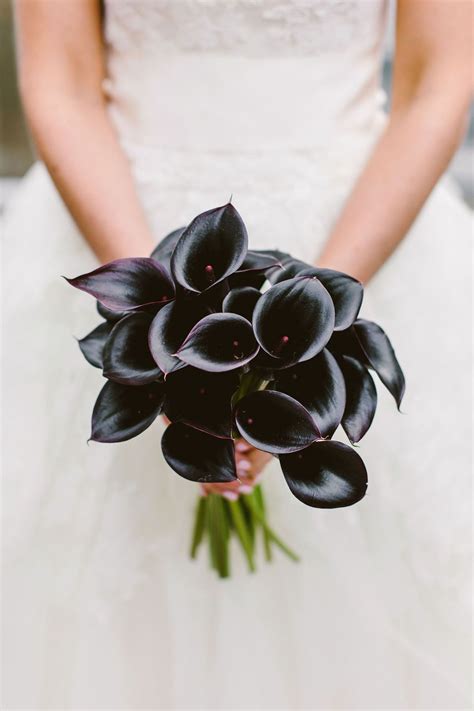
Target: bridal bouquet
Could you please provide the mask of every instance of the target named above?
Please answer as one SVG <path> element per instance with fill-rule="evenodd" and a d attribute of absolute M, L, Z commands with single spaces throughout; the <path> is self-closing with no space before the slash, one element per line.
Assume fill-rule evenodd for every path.
<path fill-rule="evenodd" d="M 101 369 L 106 380 L 93 409 L 91 439 L 100 442 L 121 442 L 139 435 L 162 413 L 171 421 L 160 440 L 164 457 L 174 472 L 195 483 L 230 482 L 237 480 L 234 441 L 239 438 L 277 457 L 290 492 L 306 505 L 322 508 L 348 507 L 364 497 L 367 486 L 367 471 L 361 458 L 351 446 L 331 439 L 340 424 L 352 444 L 359 442 L 371 425 L 377 405 L 377 392 L 370 371 L 374 371 L 400 405 L 404 390 L 404 377 L 386 333 L 375 323 L 357 318 L 363 297 L 363 285 L 344 273 L 314 267 L 279 251 L 249 251 L 246 226 L 231 203 L 198 215 L 186 228 L 178 229 L 164 238 L 149 258 L 118 259 L 68 282 L 97 298 L 97 308 L 104 321 L 78 343 L 88 363 Z M 214 493 L 198 498 L 191 548 L 193 558 L 204 538 L 208 540 L 212 565 L 223 578 L 229 574 L 229 537 L 236 536 L 253 571 L 257 537 L 261 537 L 266 558 L 270 560 L 274 544 L 294 559 L 296 557 L 270 527 L 261 485 L 232 502 Z"/>

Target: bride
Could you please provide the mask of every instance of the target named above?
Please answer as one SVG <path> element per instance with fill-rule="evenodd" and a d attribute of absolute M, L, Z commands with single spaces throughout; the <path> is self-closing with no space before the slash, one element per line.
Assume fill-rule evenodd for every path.
<path fill-rule="evenodd" d="M 5 424 L 4 541 L 4 707 L 11 709 L 461 709 L 469 706 L 469 520 L 470 217 L 446 178 L 435 188 L 463 135 L 471 93 L 471 4 L 465 0 L 398 0 L 392 107 L 387 116 L 379 84 L 387 10 L 385 0 L 106 0 L 104 8 L 97 0 L 16 0 L 20 90 L 41 161 L 29 171 L 10 207 L 6 219 L 4 400 Z M 203 559 L 193 563 L 186 556 L 196 488 L 170 471 L 161 457 L 157 425 L 133 441 L 113 446 L 87 443 L 90 412 L 102 379 L 83 362 L 72 335 L 82 338 L 98 321 L 90 300 L 59 278 L 89 271 L 99 262 L 149 254 L 158 239 L 206 209 L 225 203 L 230 193 L 249 230 L 252 247 L 285 249 L 308 261 L 344 271 L 368 283 L 362 313 L 387 327 L 408 380 L 403 417 L 383 391 L 375 425 L 359 447 L 370 472 L 369 495 L 354 509 L 327 511 L 306 508 L 290 496 L 266 455 L 242 444 L 237 467 L 247 487 L 262 470 L 272 521 L 303 558 L 298 566 L 280 556 L 252 577 L 238 564 L 230 581 L 215 580 Z M 220 490 L 230 498 L 242 495 L 237 487 Z"/>

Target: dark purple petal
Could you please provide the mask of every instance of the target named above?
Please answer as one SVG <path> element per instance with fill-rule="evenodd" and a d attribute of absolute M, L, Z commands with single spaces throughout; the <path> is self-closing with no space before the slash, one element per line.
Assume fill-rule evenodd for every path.
<path fill-rule="evenodd" d="M 152 356 L 163 372 L 167 374 L 187 365 L 174 355 L 196 323 L 209 313 L 208 307 L 194 299 L 175 301 L 164 306 L 154 318 L 149 329 L 148 342 Z"/>
<path fill-rule="evenodd" d="M 293 398 L 283 393 L 266 390 L 251 393 L 238 401 L 235 411 L 235 418 L 238 429 L 241 434 L 249 443 L 262 450 L 274 454 L 279 454 L 297 451 L 307 446 L 321 436 L 311 416 L 302 405 Z"/>
<path fill-rule="evenodd" d="M 78 341 L 81 351 L 88 362 L 95 367 L 99 368 L 103 368 L 103 354 L 104 346 L 114 325 L 112 323 L 104 322 L 98 326 L 86 336 Z"/>
<path fill-rule="evenodd" d="M 359 319 L 354 323 L 353 327 L 356 338 L 360 346 L 366 357 L 370 367 L 376 372 L 382 382 L 394 398 L 399 409 L 405 390 L 405 379 L 401 368 L 397 359 L 393 348 L 389 339 L 381 327 L 370 321 Z"/>
<path fill-rule="evenodd" d="M 280 456 L 280 463 L 287 483 L 294 496 L 307 505 L 319 508 L 335 508 L 353 505 L 364 497 L 367 489 L 367 473 L 364 463 L 358 454 L 348 446 L 339 442 L 331 441 L 321 441 L 313 444 L 301 451 L 293 454 L 285 454 Z"/>
<path fill-rule="evenodd" d="M 130 258 L 116 260 L 104 265 L 89 273 L 67 280 L 71 285 L 92 295 L 96 298 L 106 307 L 116 312 L 133 310 L 146 305 L 161 305 L 170 301 L 174 298 L 175 292 L 174 285 L 166 269 L 153 259 L 149 258 Z"/>
<path fill-rule="evenodd" d="M 130 386 L 108 381 L 102 389 L 95 404 L 92 417 L 92 426 L 91 439 L 100 442 L 111 443 L 125 441 L 135 437 L 149 427 L 161 411 L 164 398 L 164 385 L 160 383 L 155 383 L 139 386 Z"/>
<path fill-rule="evenodd" d="M 178 241 L 174 250 L 171 261 L 171 268 L 175 280 L 185 288 L 197 292 L 201 292 L 227 277 L 240 267 L 246 255 L 248 242 L 247 231 L 238 211 L 230 204 L 199 214 L 185 230 Z"/>
<path fill-rule="evenodd" d="M 183 361 L 197 368 L 212 372 L 221 372 L 239 368 L 253 359 L 258 352 L 259 348 L 254 336 L 251 324 L 243 317 L 233 314 L 216 313 L 207 316 L 197 323 L 193 328 L 177 353 L 178 357 Z"/>
<path fill-rule="evenodd" d="M 242 316 L 251 322 L 254 309 L 257 302 L 261 296 L 261 292 L 257 289 L 249 286 L 232 289 L 225 298 L 222 304 L 222 311 L 230 313 L 234 313 Z"/>
<path fill-rule="evenodd" d="M 344 413 L 346 394 L 344 379 L 336 360 L 326 348 L 312 360 L 297 365 L 280 372 L 276 375 L 275 389 L 291 396 L 301 403 L 314 419 L 323 437 L 331 437 L 340 423 Z"/>
<path fill-rule="evenodd" d="M 342 425 L 350 441 L 354 444 L 362 438 L 371 426 L 377 406 L 377 391 L 373 379 L 365 366 L 355 359 L 348 356 L 342 356 L 339 361 L 346 383 L 346 403 Z"/>
<path fill-rule="evenodd" d="M 152 356 L 148 344 L 148 332 L 152 318 L 150 314 L 140 313 L 130 313 L 114 326 L 105 346 L 103 354 L 103 372 L 105 377 L 116 382 L 129 385 L 141 385 L 155 381 L 161 377 L 162 373 Z"/>
<path fill-rule="evenodd" d="M 185 229 L 185 227 L 181 227 L 171 232 L 160 241 L 151 254 L 151 257 L 166 267 L 169 272 L 170 266 L 171 257 L 177 242 L 181 236 Z"/>
<path fill-rule="evenodd" d="M 172 469 L 181 476 L 193 482 L 208 483 L 212 482 L 219 483 L 229 482 L 237 480 L 236 471 L 234 445 L 232 439 L 218 438 L 182 423 L 172 423 L 167 427 L 161 441 L 164 458 Z"/>
<path fill-rule="evenodd" d="M 192 367 L 188 367 L 170 375 L 166 382 L 166 397 L 163 409 L 168 418 L 173 422 L 183 422 L 219 437 L 231 437 L 233 420 L 231 402 L 232 397 L 239 385 L 239 375 L 234 371 L 223 373 L 210 373 Z"/>
<path fill-rule="evenodd" d="M 360 310 L 363 298 L 363 286 L 359 281 L 348 275 L 334 270 L 321 268 L 312 268 L 301 271 L 299 276 L 316 276 L 326 289 L 332 298 L 335 308 L 335 325 L 334 329 L 337 331 L 346 329 L 355 321 Z"/>
<path fill-rule="evenodd" d="M 335 315 L 333 302 L 327 291 L 315 277 L 298 277 L 277 284 L 264 293 L 256 305 L 253 316 L 253 325 L 256 338 L 264 350 L 270 355 L 279 359 L 283 365 L 292 365 L 312 358 L 322 350 L 328 341 L 333 331 Z"/>
<path fill-rule="evenodd" d="M 238 287 L 251 286 L 258 289 L 263 285 L 267 278 L 267 273 L 271 272 L 282 267 L 279 261 L 274 255 L 262 252 L 249 250 L 240 268 L 229 278 L 232 289 Z"/>

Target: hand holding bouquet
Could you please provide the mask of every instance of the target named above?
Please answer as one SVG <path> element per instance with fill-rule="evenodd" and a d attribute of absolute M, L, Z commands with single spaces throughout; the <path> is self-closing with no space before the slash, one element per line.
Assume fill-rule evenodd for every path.
<path fill-rule="evenodd" d="M 162 436 L 162 453 L 174 472 L 195 483 L 230 482 L 237 480 L 234 440 L 240 436 L 255 447 L 278 457 L 283 475 L 292 494 L 306 505 L 322 508 L 348 507 L 366 495 L 367 473 L 361 457 L 349 446 L 331 439 L 340 424 L 353 445 L 363 437 L 373 421 L 378 397 L 370 371 L 374 371 L 400 405 L 404 390 L 404 377 L 386 333 L 377 324 L 357 318 L 363 297 L 362 284 L 344 273 L 314 267 L 279 251 L 249 251 L 246 227 L 236 209 L 229 204 L 198 215 L 187 227 L 172 232 L 157 246 L 150 258 L 119 259 L 68 282 L 96 297 L 103 322 L 78 343 L 85 357 L 93 365 L 102 369 L 106 381 L 93 410 L 91 439 L 100 442 L 122 442 L 140 434 L 163 412 L 171 422 Z M 256 535 L 261 529 L 267 559 L 273 544 L 295 557 L 269 526 L 261 486 L 234 502 L 213 494 L 199 498 L 193 535 L 192 556 L 207 534 L 213 565 L 222 577 L 228 574 L 228 540 L 235 533 L 253 570 Z"/>

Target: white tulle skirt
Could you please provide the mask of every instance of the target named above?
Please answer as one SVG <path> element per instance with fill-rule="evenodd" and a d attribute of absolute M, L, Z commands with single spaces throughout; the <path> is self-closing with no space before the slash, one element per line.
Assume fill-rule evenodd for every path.
<path fill-rule="evenodd" d="M 471 225 L 469 212 L 449 189 L 438 187 L 401 247 L 368 287 L 362 314 L 381 323 L 392 339 L 407 377 L 407 396 L 400 416 L 387 392 L 379 388 L 380 407 L 373 427 L 359 446 L 369 471 L 369 495 L 353 509 L 328 511 L 308 509 L 290 495 L 277 464 L 271 465 L 263 478 L 273 523 L 303 559 L 298 565 L 277 554 L 271 566 L 261 560 L 258 574 L 248 575 L 238 550 L 233 551 L 233 578 L 222 582 L 211 574 L 204 550 L 198 561 L 189 561 L 188 547 L 196 487 L 170 471 L 161 457 L 159 423 L 133 441 L 116 445 L 87 444 L 91 411 L 102 377 L 82 359 L 74 337 L 81 337 L 98 322 L 92 299 L 70 288 L 60 275 L 72 276 L 93 268 L 96 261 L 69 218 L 42 165 L 37 164 L 27 175 L 7 211 L 4 234 L 4 591 L 4 707 L 10 709 L 461 709 L 469 707 L 470 551 L 470 447 Z M 242 188 L 232 200 L 249 226 L 253 246 L 277 246 L 309 260 L 315 256 L 324 232 L 318 205 L 296 190 L 284 204 L 275 193 L 264 196 L 269 208 L 256 210 L 252 196 Z M 203 210 L 227 201 L 227 184 L 224 194 L 210 188 L 187 195 L 171 188 L 156 207 L 157 237 Z"/>

